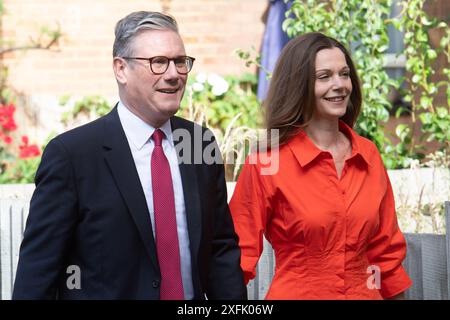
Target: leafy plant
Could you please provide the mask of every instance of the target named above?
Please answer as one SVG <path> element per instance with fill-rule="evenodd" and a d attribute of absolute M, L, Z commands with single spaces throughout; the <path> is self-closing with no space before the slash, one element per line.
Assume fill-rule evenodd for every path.
<path fill-rule="evenodd" d="M 41 161 L 41 157 L 36 157 L 21 159 L 20 158 L 10 165 L 10 167 L 0 175 L 0 184 L 11 183 L 33 183 L 37 169 Z"/>
<path fill-rule="evenodd" d="M 229 76 L 224 78 L 217 75 L 211 75 L 199 74 L 191 80 L 187 87 L 187 91 L 178 115 L 211 129 L 216 137 L 225 167 L 225 176 L 227 181 L 235 181 L 251 145 L 255 142 L 258 136 L 256 127 L 260 124 L 260 108 L 256 96 L 256 78 L 252 75 L 245 75 L 239 78 Z"/>
<path fill-rule="evenodd" d="M 83 118 L 88 121 L 104 115 L 111 111 L 111 104 L 104 98 L 98 95 L 82 97 L 82 98 L 77 100 L 73 100 L 70 96 L 67 95 L 60 98 L 59 104 L 64 107 L 69 106 L 71 107 L 71 110 L 64 112 L 62 115 L 61 121 L 66 125 L 72 125 L 76 122 Z"/>
<path fill-rule="evenodd" d="M 14 119 L 14 115 L 16 108 L 14 104 L 11 103 L 7 105 L 0 105 L 0 138 L 2 139 L 0 143 L 0 183 L 28 183 L 33 181 L 35 172 L 40 159 L 41 150 L 36 144 L 29 144 L 29 140 L 27 136 L 22 136 L 21 140 L 21 144 L 17 145 L 16 139 L 14 139 L 13 132 L 19 129 Z"/>
<path fill-rule="evenodd" d="M 294 0 L 290 9 L 286 14 L 287 18 L 284 22 L 283 27 L 290 37 L 313 31 L 321 32 L 337 39 L 349 47 L 360 75 L 364 95 L 362 113 L 357 123 L 356 129 L 358 133 L 374 141 L 380 150 L 390 143 L 384 132 L 382 124 L 388 121 L 390 104 L 388 96 L 391 87 L 398 87 L 398 83 L 389 78 L 384 68 L 384 54 L 388 48 L 389 42 L 385 18 L 390 13 L 391 0 L 380 0 L 375 3 L 371 1 L 339 0 L 327 2 L 312 0 L 304 1 Z"/>
<path fill-rule="evenodd" d="M 375 2 L 370 0 L 337 0 L 326 2 L 315 0 L 300 1 L 294 0 L 283 26 L 290 37 L 310 31 L 320 31 L 349 45 L 361 78 L 364 96 L 363 110 L 356 127 L 358 133 L 374 141 L 380 150 L 385 164 L 389 168 L 406 168 L 413 159 L 420 159 L 424 157 L 421 141 L 428 135 L 428 141 L 434 140 L 440 143 L 441 150 L 449 147 L 450 118 L 449 113 L 450 89 L 449 90 L 450 71 L 447 67 L 442 73 L 447 77 L 447 81 L 433 82 L 432 77 L 438 70 L 433 69 L 433 63 L 440 52 L 444 53 L 450 62 L 449 33 L 448 24 L 429 17 L 423 9 L 425 0 L 412 0 L 398 1 L 398 5 L 402 8 L 401 15 L 388 19 L 392 4 L 392 0 L 380 0 Z M 407 78 L 395 81 L 389 78 L 384 67 L 384 56 L 389 45 L 388 26 L 393 26 L 404 33 Z M 412 126 L 400 123 L 394 132 L 400 141 L 395 147 L 385 134 L 385 130 L 383 124 L 387 122 L 392 105 L 387 96 L 392 89 L 400 89 L 404 80 L 408 86 L 403 100 L 411 103 L 412 109 L 410 113 Z M 437 27 L 445 33 L 440 42 L 441 48 L 432 48 L 429 32 Z M 440 86 L 447 86 L 447 105 L 438 107 L 433 104 Z M 422 130 L 419 142 L 414 138 L 415 128 L 419 126 Z"/>
<path fill-rule="evenodd" d="M 228 126 L 239 113 L 241 115 L 233 121 L 235 126 L 244 126 L 254 128 L 261 124 L 261 111 L 259 103 L 255 93 L 257 81 L 255 76 L 250 74 L 245 74 L 238 78 L 231 76 L 222 77 L 215 74 L 200 74 L 191 77 L 186 89 L 187 93 L 181 104 L 180 115 L 190 118 L 189 110 L 201 110 L 206 122 L 210 127 L 219 128 L 223 134 Z"/>
<path fill-rule="evenodd" d="M 450 70 L 446 67 L 441 73 L 448 79 L 436 83 L 432 77 L 439 71 L 432 66 L 438 56 L 442 52 L 450 63 L 450 30 L 447 23 L 441 22 L 434 18 L 429 17 L 423 9 L 425 0 L 403 0 L 398 3 L 402 8 L 401 16 L 393 20 L 393 24 L 404 33 L 406 64 L 406 70 L 411 75 L 405 79 L 408 89 L 405 96 L 405 100 L 411 103 L 412 109 L 410 114 L 412 126 L 411 130 L 401 138 L 401 143 L 408 147 L 410 154 L 414 154 L 415 150 L 421 148 L 420 142 L 428 134 L 427 141 L 435 140 L 441 144 L 440 149 L 448 149 L 450 145 L 450 117 L 449 113 L 450 95 Z M 440 87 L 446 87 L 447 101 L 447 106 L 436 106 L 435 101 Z M 444 34 L 441 39 L 439 48 L 433 48 L 430 39 L 431 30 L 440 31 Z M 420 127 L 424 133 L 420 140 L 416 141 L 413 134 L 415 127 Z"/>
<path fill-rule="evenodd" d="M 424 158 L 422 141 L 438 141 L 441 150 L 449 148 L 450 116 L 449 108 L 450 100 L 450 68 L 435 69 L 433 63 L 440 54 L 444 54 L 450 64 L 450 33 L 448 24 L 429 17 L 423 9 L 425 0 L 396 1 L 402 9 L 400 16 L 389 18 L 393 0 L 334 0 L 330 1 L 312 0 L 292 0 L 290 9 L 286 13 L 286 18 L 283 24 L 283 28 L 291 38 L 307 32 L 319 31 L 345 43 L 351 52 L 360 76 L 364 95 L 362 112 L 355 128 L 357 132 L 375 142 L 380 151 L 386 167 L 391 169 L 408 167 L 413 160 L 420 160 Z M 405 50 L 407 77 L 396 80 L 389 78 L 385 68 L 385 54 L 389 46 L 388 29 L 389 25 L 405 33 Z M 394 132 L 399 141 L 394 146 L 383 125 L 388 121 L 392 103 L 389 99 L 389 94 L 394 89 L 404 93 L 404 101 L 412 104 L 412 111 L 401 108 L 396 112 L 397 117 L 408 111 L 413 125 L 399 124 Z M 261 68 L 260 57 L 238 49 L 237 54 L 248 65 L 254 64 Z M 446 87 L 447 106 L 435 106 L 434 102 L 440 87 Z M 440 42 L 440 48 L 432 48 L 429 31 L 439 29 L 443 35 Z M 446 79 L 439 82 L 433 82 L 431 76 L 440 72 Z M 422 129 L 420 139 L 414 139 L 416 126 Z M 406 82 L 407 91 L 402 90 Z"/>
<path fill-rule="evenodd" d="M 235 50 L 235 54 L 241 59 L 245 61 L 245 64 L 248 68 L 252 65 L 256 65 L 256 66 L 264 71 L 268 80 L 271 76 L 271 72 L 264 67 L 261 63 L 261 58 L 260 54 L 256 51 L 254 47 L 251 47 L 251 52 L 240 49 Z"/>
<path fill-rule="evenodd" d="M 30 183 L 34 181 L 34 176 L 40 160 L 41 149 L 35 144 L 29 144 L 29 140 L 27 136 L 21 136 L 21 143 L 17 142 L 17 132 L 18 127 L 15 121 L 14 115 L 16 111 L 15 94 L 14 90 L 8 86 L 7 80 L 8 76 L 8 68 L 2 64 L 0 66 L 0 183 Z M 57 47 L 59 40 L 63 35 L 59 27 L 53 29 L 46 27 L 42 27 L 38 34 L 34 37 L 30 36 L 28 43 L 17 45 L 12 40 L 8 39 L 0 38 L 0 58 L 8 53 L 17 51 L 40 50 L 52 50 Z M 0 16 L 5 13 L 3 2 L 0 0 Z"/>

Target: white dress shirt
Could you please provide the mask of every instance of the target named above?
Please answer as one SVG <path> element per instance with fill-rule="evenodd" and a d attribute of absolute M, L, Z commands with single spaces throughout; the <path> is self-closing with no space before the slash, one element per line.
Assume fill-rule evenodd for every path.
<path fill-rule="evenodd" d="M 129 144 L 146 200 L 150 215 L 154 240 L 155 238 L 155 228 L 151 173 L 151 155 L 154 148 L 154 143 L 151 137 L 156 128 L 153 127 L 145 122 L 133 113 L 120 101 L 118 105 L 118 114 Z M 180 253 L 181 271 L 185 299 L 193 299 L 194 295 L 193 290 L 191 264 L 190 244 L 187 223 L 182 183 L 177 156 L 173 140 L 170 119 L 160 128 L 167 138 L 162 140 L 162 147 L 169 163 L 173 182 L 176 219 Z"/>

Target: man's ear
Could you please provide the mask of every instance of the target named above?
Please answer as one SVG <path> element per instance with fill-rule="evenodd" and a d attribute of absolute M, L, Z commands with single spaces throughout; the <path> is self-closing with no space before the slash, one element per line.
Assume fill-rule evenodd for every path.
<path fill-rule="evenodd" d="M 115 57 L 113 60 L 113 68 L 116 79 L 119 83 L 124 85 L 125 84 L 127 83 L 126 71 L 127 65 L 126 61 L 122 58 L 118 57 Z"/>

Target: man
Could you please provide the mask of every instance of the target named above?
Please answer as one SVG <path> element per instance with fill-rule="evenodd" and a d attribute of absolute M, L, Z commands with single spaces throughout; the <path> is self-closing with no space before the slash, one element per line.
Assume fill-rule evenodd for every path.
<path fill-rule="evenodd" d="M 183 155 L 176 149 L 175 130 L 186 132 L 193 138 L 195 130 L 203 134 L 211 132 L 188 121 L 174 116 L 179 107 L 194 59 L 187 56 L 174 19 L 166 15 L 153 12 L 135 12 L 120 20 L 116 26 L 113 53 L 113 67 L 119 90 L 120 101 L 109 114 L 93 122 L 60 135 L 48 143 L 36 176 L 36 188 L 31 201 L 29 215 L 20 254 L 13 295 L 15 299 L 246 299 L 246 291 L 240 267 L 240 253 L 227 203 L 223 164 L 196 163 L 192 160 L 212 143 L 192 139 L 192 143 L 184 143 Z"/>

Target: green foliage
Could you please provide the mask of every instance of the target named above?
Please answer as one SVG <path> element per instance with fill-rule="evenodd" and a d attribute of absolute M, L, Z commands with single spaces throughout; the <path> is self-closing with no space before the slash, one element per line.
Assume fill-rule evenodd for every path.
<path fill-rule="evenodd" d="M 0 142 L 0 176 L 4 175 L 7 170 L 8 166 L 7 165 L 8 163 L 12 163 L 16 158 L 16 155 L 15 155 L 8 149 L 6 145 L 2 142 L 1 144 Z"/>
<path fill-rule="evenodd" d="M 441 144 L 441 150 L 450 148 L 450 117 L 449 113 L 450 95 L 450 73 L 447 67 L 442 70 L 442 75 L 447 79 L 437 83 L 431 77 L 439 71 L 432 67 L 440 52 L 444 55 L 450 63 L 450 30 L 447 23 L 441 22 L 434 18 L 430 18 L 423 9 L 425 0 L 409 0 L 400 2 L 402 12 L 396 24 L 399 29 L 405 33 L 404 42 L 405 40 L 406 71 L 412 76 L 405 78 L 409 89 L 405 96 L 411 103 L 412 108 L 411 117 L 413 127 L 420 126 L 424 134 L 420 140 L 424 139 L 427 134 L 427 141 L 435 140 Z M 409 149 L 409 154 L 414 154 L 416 150 L 421 148 L 420 141 L 415 141 L 413 134 L 401 138 L 401 143 Z M 433 28 L 436 32 L 439 28 L 443 34 L 440 41 L 440 47 L 434 49 L 430 40 L 430 32 Z M 437 106 L 435 102 L 440 87 L 446 87 L 447 101 L 447 106 Z"/>
<path fill-rule="evenodd" d="M 431 64 L 442 50 L 449 58 L 449 29 L 447 24 L 428 17 L 423 10 L 424 0 L 399 1 L 403 11 L 400 16 L 389 19 L 392 0 L 335 0 L 331 1 L 309 0 L 294 0 L 283 24 L 284 29 L 291 38 L 307 32 L 318 31 L 337 39 L 349 47 L 359 73 L 363 90 L 363 110 L 356 127 L 358 133 L 374 141 L 380 150 L 387 168 L 407 167 L 411 160 L 423 158 L 421 145 L 414 141 L 413 134 L 418 112 L 426 114 L 420 117 L 423 123 L 423 132 L 429 134 L 429 139 L 435 139 L 441 143 L 441 149 L 448 148 L 448 132 L 450 132 L 450 123 L 444 109 L 448 110 L 448 106 L 439 108 L 440 112 L 432 104 L 440 86 L 447 86 L 447 96 L 450 101 L 449 82 L 433 83 L 430 78 L 435 72 Z M 388 121 L 391 104 L 387 96 L 393 88 L 399 89 L 402 82 L 390 79 L 385 70 L 385 53 L 389 46 L 388 29 L 389 24 L 405 32 L 405 41 L 406 69 L 410 75 L 407 79 L 408 89 L 405 100 L 412 102 L 413 108 L 411 115 L 413 124 L 413 129 L 401 124 L 395 131 L 401 142 L 394 147 L 385 134 L 384 123 Z M 446 35 L 441 39 L 441 48 L 431 48 L 429 36 L 429 30 L 437 27 L 443 29 Z M 449 78 L 450 69 L 443 69 L 444 74 Z M 418 97 L 413 96 L 416 92 L 420 92 Z"/>
<path fill-rule="evenodd" d="M 199 74 L 190 78 L 185 95 L 178 114 L 185 118 L 210 128 L 216 137 L 225 166 L 225 177 L 227 181 L 235 181 L 251 145 L 257 138 L 257 128 L 262 124 L 260 103 L 256 96 L 256 76 L 251 74 L 245 74 L 239 77 L 231 76 L 221 77 L 214 74 Z"/>
<path fill-rule="evenodd" d="M 188 114 L 191 109 L 200 109 L 206 119 L 202 122 L 212 127 L 220 129 L 223 134 L 237 114 L 241 115 L 235 120 L 234 125 L 254 128 L 261 124 L 261 112 L 260 105 L 255 93 L 257 81 L 256 76 L 249 74 L 245 74 L 238 78 L 233 76 L 227 76 L 223 78 L 214 74 L 209 75 L 201 74 L 191 77 L 187 86 L 186 93 L 181 105 L 179 115 L 189 118 Z"/>
<path fill-rule="evenodd" d="M 9 118 L 9 124 L 6 128 L 4 123 L 1 124 L 0 133 L 3 141 L 0 142 L 0 183 L 30 183 L 34 181 L 34 176 L 41 159 L 40 155 L 41 149 L 36 144 L 28 145 L 28 136 L 22 136 L 22 143 L 18 145 L 16 137 L 9 135 L 17 129 L 14 118 L 14 112 L 16 108 L 16 91 L 8 85 L 8 76 L 9 72 L 7 66 L 2 64 L 0 67 L 0 107 L 7 105 L 15 107 L 13 111 L 6 115 L 3 110 L 2 117 L 3 122 L 6 116 Z M 43 26 L 35 37 L 30 36 L 28 42 L 17 46 L 12 39 L 5 39 L 0 35 L 0 59 L 7 53 L 21 51 L 33 50 L 37 49 L 42 50 L 51 50 L 58 45 L 58 41 L 63 35 L 59 27 L 55 29 L 51 29 Z M 2 0 L 0 0 L 0 16 L 5 15 L 5 8 Z"/>
<path fill-rule="evenodd" d="M 422 130 L 429 133 L 427 140 L 428 141 L 436 140 L 440 142 L 447 143 L 447 146 L 450 139 L 450 114 L 448 108 L 441 107 L 437 107 L 435 112 L 425 112 L 420 114 L 419 117 L 422 123 Z"/>
<path fill-rule="evenodd" d="M 13 183 L 34 183 L 35 174 L 40 163 L 41 157 L 34 157 L 30 158 L 23 159 L 19 158 L 5 171 L 0 175 L 0 184 Z"/>
<path fill-rule="evenodd" d="M 34 183 L 35 175 L 41 161 L 41 155 L 31 157 L 23 158 L 12 155 L 4 159 L 0 159 L 0 163 L 7 163 L 8 165 L 6 170 L 2 170 L 0 174 L 0 184 L 32 183 Z M 51 133 L 53 134 L 49 135 L 44 143 L 41 147 L 41 150 L 44 150 L 49 141 L 57 134 Z"/>
<path fill-rule="evenodd" d="M 263 70 L 266 74 L 268 80 L 271 76 L 271 72 L 264 67 L 261 63 L 261 57 L 254 47 L 252 47 L 250 52 L 239 49 L 235 50 L 235 54 L 241 59 L 245 61 L 245 63 L 246 67 L 250 67 L 251 65 L 255 65 L 259 68 Z"/>
<path fill-rule="evenodd" d="M 390 13 L 390 0 L 379 0 L 375 6 L 374 1 L 340 1 L 323 2 L 314 0 L 302 1 L 296 0 L 287 14 L 288 18 L 284 22 L 283 27 L 290 37 L 309 32 L 318 31 L 337 39 L 348 46 L 352 44 L 352 48 L 348 47 L 352 55 L 361 79 L 364 96 L 362 112 L 356 127 L 358 133 L 372 140 L 381 150 L 388 142 L 382 126 L 389 118 L 388 110 L 390 106 L 388 95 L 391 86 L 397 87 L 399 84 L 389 78 L 384 68 L 384 53 L 388 47 L 389 41 L 386 27 L 384 23 L 384 17 Z"/>
<path fill-rule="evenodd" d="M 72 101 L 70 96 L 67 95 L 60 98 L 59 104 L 64 107 L 66 106 L 73 105 L 71 110 L 63 113 L 61 121 L 66 125 L 74 121 L 81 116 L 85 116 L 87 119 L 91 119 L 99 117 L 107 114 L 111 109 L 111 104 L 104 98 L 100 96 L 87 96 L 75 101 Z"/>

